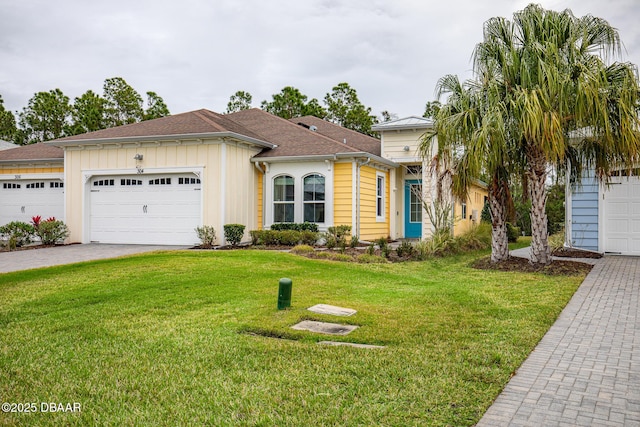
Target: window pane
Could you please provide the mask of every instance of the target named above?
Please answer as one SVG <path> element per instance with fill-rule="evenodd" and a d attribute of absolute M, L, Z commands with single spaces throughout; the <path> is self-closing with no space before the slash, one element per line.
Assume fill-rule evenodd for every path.
<path fill-rule="evenodd" d="M 325 207 L 324 203 L 305 203 L 304 208 L 304 222 L 321 223 L 325 223 Z"/>
<path fill-rule="evenodd" d="M 278 203 L 274 205 L 274 222 L 294 222 L 294 203 Z"/>
<path fill-rule="evenodd" d="M 279 176 L 274 179 L 274 201 L 294 201 L 294 181 L 292 177 L 288 176 Z"/>
<path fill-rule="evenodd" d="M 410 191 L 410 222 L 422 222 L 422 207 L 420 201 L 420 197 L 422 189 L 421 184 L 411 184 Z"/>
<path fill-rule="evenodd" d="M 325 178 L 320 175 L 311 175 L 304 178 L 304 201 L 325 201 Z"/>

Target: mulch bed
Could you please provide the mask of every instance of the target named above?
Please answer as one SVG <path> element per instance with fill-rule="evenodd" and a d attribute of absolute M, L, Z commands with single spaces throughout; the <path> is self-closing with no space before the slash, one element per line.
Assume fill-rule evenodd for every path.
<path fill-rule="evenodd" d="M 554 256 L 560 257 L 577 258 L 583 258 L 598 259 L 602 258 L 602 254 L 595 252 L 587 251 L 574 248 L 561 248 L 553 251 L 552 254 Z"/>
<path fill-rule="evenodd" d="M 551 264 L 544 266 L 538 266 L 530 263 L 528 259 L 516 257 L 512 257 L 508 260 L 497 263 L 492 263 L 489 256 L 475 261 L 472 265 L 473 268 L 487 270 L 511 271 L 526 272 L 538 272 L 549 275 L 579 275 L 586 274 L 592 270 L 592 265 L 576 261 L 554 260 Z"/>

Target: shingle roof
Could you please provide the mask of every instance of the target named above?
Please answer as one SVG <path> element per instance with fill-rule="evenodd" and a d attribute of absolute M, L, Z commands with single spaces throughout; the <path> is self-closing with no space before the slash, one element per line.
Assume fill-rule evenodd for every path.
<path fill-rule="evenodd" d="M 372 141 L 367 145 L 363 143 L 355 144 L 356 139 L 361 142 L 361 138 L 357 138 L 354 131 L 341 132 L 338 138 L 329 137 L 329 128 L 337 126 L 320 119 L 307 117 L 288 120 L 278 117 L 259 109 L 250 109 L 227 115 L 231 119 L 242 124 L 261 136 L 265 140 L 278 145 L 274 149 L 265 150 L 255 157 L 279 157 L 300 156 L 331 155 L 339 153 L 356 153 L 365 151 L 378 156 L 380 155 L 379 141 L 365 135 L 361 136 Z M 323 131 L 313 131 L 307 127 L 298 125 L 297 122 L 305 123 L 308 127 L 312 124 Z M 347 145 L 342 141 L 347 134 Z M 333 135 L 339 134 L 334 130 Z"/>
<path fill-rule="evenodd" d="M 360 151 L 368 152 L 380 156 L 381 150 L 380 140 L 369 136 L 343 127 L 314 116 L 306 116 L 302 117 L 289 119 L 291 122 L 308 127 L 314 126 L 317 133 L 330 138 L 337 142 L 345 144 Z"/>
<path fill-rule="evenodd" d="M 0 151 L 0 162 L 25 161 L 34 160 L 32 161 L 41 160 L 53 160 L 62 161 L 64 157 L 63 149 L 53 146 L 47 145 L 43 143 L 37 143 Z"/>
<path fill-rule="evenodd" d="M 126 138 L 181 135 L 198 134 L 226 133 L 231 132 L 251 138 L 258 138 L 255 133 L 238 123 L 228 120 L 227 116 L 204 109 L 168 116 L 152 120 L 145 121 L 73 136 L 57 139 L 56 142 L 79 141 L 90 141 L 110 139 L 121 139 Z"/>
<path fill-rule="evenodd" d="M 105 140 L 111 140 L 169 136 L 201 135 L 205 134 L 230 133 L 264 143 L 265 148 L 257 157 L 277 157 L 331 155 L 339 153 L 352 153 L 367 152 L 380 157 L 380 142 L 376 139 L 341 127 L 312 116 L 307 116 L 289 121 L 255 108 L 224 115 L 204 109 L 118 127 L 62 138 L 47 143 L 61 145 L 72 142 L 83 143 L 93 143 Z M 316 127 L 316 132 L 309 129 L 312 125 Z M 297 125 L 304 122 L 305 126 Z"/>

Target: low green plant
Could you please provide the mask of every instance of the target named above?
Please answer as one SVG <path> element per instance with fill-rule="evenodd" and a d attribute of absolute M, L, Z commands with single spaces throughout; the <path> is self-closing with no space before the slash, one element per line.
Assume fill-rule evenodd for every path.
<path fill-rule="evenodd" d="M 349 245 L 351 248 L 355 248 L 358 247 L 359 243 L 359 238 L 357 235 L 353 235 L 350 240 Z"/>
<path fill-rule="evenodd" d="M 51 218 L 40 222 L 34 231 L 35 235 L 39 237 L 43 245 L 52 245 L 62 243 L 69 236 L 69 229 L 63 221 L 55 220 L 55 218 Z"/>
<path fill-rule="evenodd" d="M 347 238 L 350 234 L 351 230 L 351 226 L 347 225 L 339 225 L 337 226 L 328 227 L 327 232 L 323 236 L 325 240 L 327 248 L 332 249 L 336 247 L 340 248 L 343 252 L 347 246 Z"/>
<path fill-rule="evenodd" d="M 548 239 L 548 243 L 552 251 L 561 249 L 564 247 L 565 239 L 565 234 L 564 229 L 561 229 L 560 231 L 556 233 L 549 236 Z"/>
<path fill-rule="evenodd" d="M 383 237 L 377 239 L 376 242 L 380 250 L 381 254 L 382 257 L 387 258 L 388 258 L 391 250 L 389 245 L 387 239 Z"/>
<path fill-rule="evenodd" d="M 5 240 L 9 241 L 11 247 L 13 244 L 15 248 L 20 247 L 33 242 L 33 238 L 35 234 L 35 227 L 32 225 L 24 222 L 14 221 L 0 227 L 0 235 Z"/>
<path fill-rule="evenodd" d="M 302 223 L 276 223 L 271 225 L 271 230 L 280 231 L 290 230 L 299 231 L 306 231 L 317 232 L 319 231 L 318 224 L 307 222 Z"/>
<path fill-rule="evenodd" d="M 300 244 L 305 244 L 311 246 L 315 245 L 318 239 L 318 233 L 306 230 L 302 231 L 290 230 L 251 230 L 250 232 L 251 240 L 253 245 L 278 246 L 294 246 Z"/>
<path fill-rule="evenodd" d="M 414 255 L 416 251 L 412 243 L 406 240 L 401 242 L 399 246 L 396 248 L 396 252 L 399 258 L 412 258 Z"/>
<path fill-rule="evenodd" d="M 196 227 L 195 229 L 198 238 L 201 242 L 201 246 L 204 248 L 211 248 L 215 242 L 216 236 L 215 230 L 213 226 L 205 226 L 200 227 Z"/>
<path fill-rule="evenodd" d="M 368 245 L 367 250 L 367 254 L 372 255 L 376 254 L 375 253 L 375 244 L 372 242 Z"/>
<path fill-rule="evenodd" d="M 315 249 L 311 246 L 303 244 L 295 246 L 291 249 L 291 253 L 297 254 L 300 255 L 304 255 L 309 254 L 315 252 Z"/>
<path fill-rule="evenodd" d="M 356 257 L 356 261 L 359 263 L 367 264 L 380 263 L 386 263 L 387 261 L 385 257 L 377 255 L 373 255 L 366 253 L 362 254 L 361 254 Z"/>
<path fill-rule="evenodd" d="M 224 230 L 225 240 L 233 246 L 237 246 L 243 238 L 245 226 L 241 224 L 224 224 Z"/>
<path fill-rule="evenodd" d="M 513 243 L 517 242 L 518 238 L 519 238 L 521 233 L 521 229 L 518 227 L 508 222 L 506 223 L 507 227 L 507 232 L 508 242 Z"/>

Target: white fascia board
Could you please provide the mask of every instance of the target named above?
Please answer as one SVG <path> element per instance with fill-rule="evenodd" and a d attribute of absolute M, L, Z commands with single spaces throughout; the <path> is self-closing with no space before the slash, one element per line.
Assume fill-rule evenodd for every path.
<path fill-rule="evenodd" d="M 129 143 L 172 141 L 215 139 L 222 139 L 229 138 L 234 139 L 264 148 L 274 148 L 278 146 L 271 143 L 232 132 L 213 132 L 211 133 L 197 133 L 169 135 L 137 136 L 118 138 L 86 139 L 66 140 L 57 140 L 45 142 L 45 144 L 61 147 L 67 147 L 93 145 L 111 145 Z"/>

